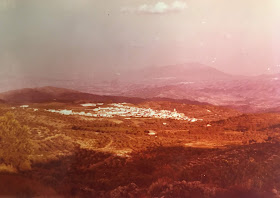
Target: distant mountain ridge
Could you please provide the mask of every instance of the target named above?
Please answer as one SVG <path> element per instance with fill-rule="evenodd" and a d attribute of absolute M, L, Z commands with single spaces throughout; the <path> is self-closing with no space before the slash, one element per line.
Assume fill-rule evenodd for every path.
<path fill-rule="evenodd" d="M 108 84 L 102 89 L 106 95 L 117 95 L 131 97 L 139 97 L 149 99 L 158 97 L 163 98 L 184 99 L 221 106 L 235 108 L 244 112 L 271 112 L 280 108 L 280 74 L 265 74 L 257 76 L 249 76 L 231 75 L 205 65 L 197 63 L 188 63 L 184 64 L 164 66 L 160 67 L 150 67 L 134 71 L 130 71 L 126 74 L 119 75 L 119 86 L 111 86 Z"/>
<path fill-rule="evenodd" d="M 171 65 L 159 67 L 149 67 L 142 69 L 134 71 L 130 71 L 120 76 L 122 81 L 127 81 L 133 83 L 143 83 L 147 84 L 154 83 L 152 84 L 163 83 L 167 84 L 165 82 L 171 83 L 190 82 L 207 81 L 220 80 L 233 79 L 237 76 L 230 75 L 211 67 L 202 64 L 196 63 L 189 63 L 185 64 Z"/>
<path fill-rule="evenodd" d="M 237 109 L 244 112 L 270 112 L 279 111 L 280 107 L 280 74 L 266 74 L 258 76 L 239 76 L 227 74 L 214 68 L 198 63 L 186 63 L 188 64 L 173 65 L 158 67 L 151 67 L 137 70 L 118 73 L 116 79 L 96 82 L 95 79 L 76 79 L 76 81 L 56 81 L 44 82 L 43 84 L 53 85 L 56 87 L 45 87 L 29 89 L 22 89 L 14 91 L 10 91 L 0 94 L 0 99 L 3 102 L 12 102 L 16 103 L 27 102 L 46 102 L 55 100 L 65 102 L 70 102 L 79 100 L 92 101 L 103 101 L 126 102 L 137 103 L 143 101 L 148 101 L 171 100 L 184 102 L 190 104 L 210 104 L 218 106 L 224 106 Z M 70 89 L 55 88 L 57 87 L 66 87 Z M 33 85 L 25 87 L 35 87 Z M 5 82 L 8 86 L 9 81 Z M 80 92 L 73 90 L 79 90 Z"/>
<path fill-rule="evenodd" d="M 241 77 L 220 79 L 205 81 L 196 81 L 188 83 L 174 83 L 166 82 L 166 84 L 142 84 L 142 87 L 138 85 L 136 89 L 131 86 L 125 92 L 121 92 L 123 96 L 140 96 L 146 98 L 161 97 L 165 97 L 177 99 L 186 99 L 209 103 L 215 105 L 233 107 L 245 112 L 274 111 L 273 109 L 279 109 L 280 105 L 280 74 L 274 74 L 272 75 L 265 75 L 249 77 Z"/>

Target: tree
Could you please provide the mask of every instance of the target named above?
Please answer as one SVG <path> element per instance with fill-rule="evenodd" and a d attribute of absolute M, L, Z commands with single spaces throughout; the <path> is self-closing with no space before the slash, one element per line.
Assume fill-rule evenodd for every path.
<path fill-rule="evenodd" d="M 29 128 L 26 126 L 21 126 L 19 122 L 15 118 L 14 114 L 7 112 L 4 116 L 0 117 L 0 164 L 3 163 L 7 165 L 11 165 L 19 170 L 23 170 L 30 169 L 30 162 L 29 158 L 33 150 L 30 138 Z"/>

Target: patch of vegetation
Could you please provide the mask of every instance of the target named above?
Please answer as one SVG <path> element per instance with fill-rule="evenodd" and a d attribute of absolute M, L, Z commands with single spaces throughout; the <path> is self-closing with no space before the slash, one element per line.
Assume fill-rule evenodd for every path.
<path fill-rule="evenodd" d="M 4 116 L 0 117 L 0 162 L 7 165 L 11 165 L 16 168 L 20 170 L 26 170 L 31 168 L 31 166 L 29 158 L 33 151 L 32 144 L 30 140 L 30 135 L 28 126 L 21 126 L 19 122 L 15 118 L 15 116 L 11 113 L 6 113 Z"/>
<path fill-rule="evenodd" d="M 152 197 L 226 197 L 230 196 L 238 192 L 240 197 L 246 195 L 256 197 L 263 195 L 267 195 L 275 189 L 280 189 L 280 181 L 279 177 L 280 165 L 280 160 L 279 156 L 280 148 L 279 144 L 264 143 L 242 146 L 236 146 L 223 149 L 205 149 L 178 147 L 162 147 L 150 148 L 141 152 L 136 152 L 129 158 L 124 158 L 107 153 L 94 151 L 90 151 L 85 149 L 77 149 L 74 155 L 57 159 L 57 160 L 41 164 L 36 164 L 32 172 L 32 178 L 51 186 L 63 195 L 72 196 L 84 196 L 111 197 L 111 195 L 117 197 L 123 197 L 124 195 Z"/>

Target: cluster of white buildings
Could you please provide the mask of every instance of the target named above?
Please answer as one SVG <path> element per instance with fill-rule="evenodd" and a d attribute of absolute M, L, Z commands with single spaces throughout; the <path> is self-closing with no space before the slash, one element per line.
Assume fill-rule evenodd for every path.
<path fill-rule="evenodd" d="M 131 106 L 125 103 L 114 103 L 103 106 L 103 103 L 91 104 L 93 103 L 90 103 L 86 104 L 81 104 L 81 106 L 86 107 L 97 107 L 93 109 L 86 109 L 90 112 L 81 111 L 83 112 L 75 112 L 71 110 L 57 110 L 51 109 L 47 110 L 47 111 L 55 113 L 59 113 L 63 115 L 78 115 L 82 116 L 99 117 L 109 117 L 107 118 L 116 117 L 122 117 L 129 118 L 133 117 L 138 118 L 152 118 L 169 119 L 184 120 L 192 122 L 195 122 L 202 119 L 190 118 L 182 113 L 178 113 L 175 108 L 174 111 L 164 110 L 154 110 L 150 108 L 141 108 L 133 106 Z"/>
<path fill-rule="evenodd" d="M 33 111 L 37 111 L 40 109 L 34 108 L 29 108 L 29 105 L 21 105 L 20 108 L 27 109 L 33 109 Z M 15 110 L 17 108 L 15 107 L 11 107 L 11 109 Z"/>

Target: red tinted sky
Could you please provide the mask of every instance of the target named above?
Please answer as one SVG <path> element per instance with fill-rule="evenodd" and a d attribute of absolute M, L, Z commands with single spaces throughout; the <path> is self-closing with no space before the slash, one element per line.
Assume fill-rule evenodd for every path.
<path fill-rule="evenodd" d="M 229 73 L 252 75 L 264 73 L 268 67 L 273 68 L 280 64 L 280 13 L 280 0 L 237 0 L 233 1 L 215 0 L 191 0 L 187 1 L 181 0 L 177 1 L 167 0 L 158 1 L 150 0 L 78 0 L 52 0 L 48 1 L 38 0 L 0 0 L 0 38 L 1 42 L 0 51 L 1 71 L 30 74 L 50 74 L 61 73 L 69 75 L 73 75 L 79 72 L 87 74 L 99 71 L 117 71 L 121 69 L 144 67 L 151 65 L 166 65 L 190 62 L 200 62 Z"/>

